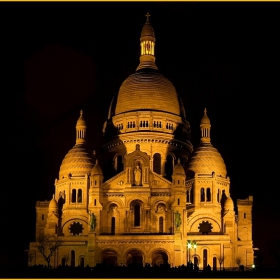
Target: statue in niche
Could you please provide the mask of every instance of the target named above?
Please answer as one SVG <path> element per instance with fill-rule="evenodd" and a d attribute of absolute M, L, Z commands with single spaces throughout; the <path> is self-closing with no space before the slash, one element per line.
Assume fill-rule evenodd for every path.
<path fill-rule="evenodd" d="M 90 231 L 94 231 L 96 227 L 97 222 L 97 218 L 96 218 L 95 214 L 90 212 L 90 220 L 89 224 L 90 226 Z"/>
<path fill-rule="evenodd" d="M 134 171 L 134 175 L 135 185 L 138 186 L 141 184 L 141 170 L 139 164 L 139 162 L 136 166 L 135 170 Z"/>
<path fill-rule="evenodd" d="M 176 230 L 179 230 L 180 226 L 182 222 L 181 218 L 181 214 L 177 211 L 176 213 L 175 211 L 175 224 Z"/>
<path fill-rule="evenodd" d="M 157 212 L 160 213 L 165 212 L 166 211 L 165 206 L 164 204 L 160 203 L 157 208 Z"/>

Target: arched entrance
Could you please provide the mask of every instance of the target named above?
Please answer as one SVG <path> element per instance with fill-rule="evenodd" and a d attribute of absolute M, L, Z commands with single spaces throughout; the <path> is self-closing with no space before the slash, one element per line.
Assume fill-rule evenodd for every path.
<path fill-rule="evenodd" d="M 162 250 L 158 250 L 154 252 L 153 251 L 152 258 L 152 265 L 155 266 L 155 265 L 159 266 L 168 264 L 168 258 L 167 254 L 163 251 Z"/>
<path fill-rule="evenodd" d="M 130 250 L 127 254 L 126 261 L 128 266 L 129 265 L 136 265 L 143 266 L 143 255 L 141 251 L 134 249 L 135 250 Z"/>
<path fill-rule="evenodd" d="M 193 257 L 193 261 L 194 265 L 200 266 L 199 265 L 199 256 L 198 255 L 194 255 Z"/>
<path fill-rule="evenodd" d="M 103 264 L 107 266 L 117 266 L 117 263 L 118 257 L 116 252 L 112 250 L 105 250 L 107 251 L 103 251 L 101 256 L 102 264 Z"/>
<path fill-rule="evenodd" d="M 217 270 L 217 258 L 215 257 L 213 257 L 213 270 Z"/>
<path fill-rule="evenodd" d="M 207 268 L 208 260 L 207 251 L 205 248 L 203 251 L 203 268 L 204 270 Z"/>

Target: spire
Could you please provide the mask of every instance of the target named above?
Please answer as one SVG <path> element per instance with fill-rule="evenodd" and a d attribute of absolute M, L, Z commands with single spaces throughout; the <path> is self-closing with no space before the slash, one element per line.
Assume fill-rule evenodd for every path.
<path fill-rule="evenodd" d="M 207 115 L 207 111 L 205 107 L 204 112 L 204 114 L 201 120 L 200 126 L 201 132 L 201 142 L 205 142 L 210 143 L 210 131 L 211 125 L 209 117 Z"/>
<path fill-rule="evenodd" d="M 158 69 L 155 63 L 155 51 L 154 53 L 155 47 L 155 41 L 156 41 L 154 32 L 153 28 L 150 23 L 149 19 L 150 15 L 148 12 L 145 16 L 147 17 L 146 22 L 142 29 L 140 40 L 140 48 L 141 46 L 140 53 L 140 63 L 136 70 L 139 70 L 145 68 L 149 68 L 153 69 L 158 70 Z"/>
<path fill-rule="evenodd" d="M 83 117 L 83 112 L 81 109 L 80 114 L 80 116 L 77 122 L 76 127 L 76 144 L 83 144 L 85 143 L 86 135 L 86 123 Z"/>

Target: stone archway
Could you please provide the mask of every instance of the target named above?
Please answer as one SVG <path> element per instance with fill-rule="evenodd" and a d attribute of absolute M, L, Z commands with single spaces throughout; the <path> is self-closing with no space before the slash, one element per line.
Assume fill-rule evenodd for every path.
<path fill-rule="evenodd" d="M 116 266 L 118 265 L 117 260 L 118 262 L 118 256 L 116 252 L 112 250 L 106 250 L 102 252 L 101 257 L 102 264 L 106 265 L 107 266 Z"/>
<path fill-rule="evenodd" d="M 143 266 L 143 255 L 141 251 L 134 249 L 132 250 L 131 250 L 127 252 L 126 261 L 127 265 L 136 265 Z"/>
<path fill-rule="evenodd" d="M 153 266 L 157 265 L 155 266 L 167 265 L 168 263 L 168 256 L 165 251 L 161 250 L 156 250 L 158 251 L 153 252 L 152 257 L 152 264 Z"/>

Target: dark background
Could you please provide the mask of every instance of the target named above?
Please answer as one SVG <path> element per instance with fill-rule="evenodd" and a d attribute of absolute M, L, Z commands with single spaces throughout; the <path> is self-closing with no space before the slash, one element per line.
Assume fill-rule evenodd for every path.
<path fill-rule="evenodd" d="M 279 51 L 280 3 L 194 2 L 154 2 L 109 3 L 103 2 L 66 3 L 60 2 L 16 3 L 0 3 L 1 86 L 2 138 L 1 191 L 1 239 L 0 262 L 6 264 L 20 262 L 29 242 L 34 241 L 35 229 L 35 204 L 37 200 L 50 200 L 54 191 L 54 181 L 58 176 L 60 165 L 65 155 L 75 145 L 75 125 L 82 108 L 88 129 L 87 146 L 99 156 L 102 139 L 102 128 L 107 116 L 111 99 L 126 78 L 138 67 L 140 51 L 139 42 L 141 30 L 146 20 L 145 13 L 151 13 L 150 19 L 156 35 L 156 62 L 160 72 L 171 81 L 182 98 L 192 130 L 192 144 L 198 146 L 200 135 L 199 125 L 205 106 L 212 124 L 211 140 L 224 159 L 231 182 L 231 195 L 236 205 L 236 199 L 254 195 L 253 214 L 253 236 L 254 246 L 260 249 L 257 253 L 260 262 L 268 266 L 277 264 L 280 253 L 279 169 L 279 119 L 278 115 L 279 83 Z"/>

